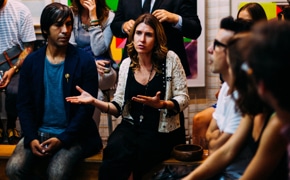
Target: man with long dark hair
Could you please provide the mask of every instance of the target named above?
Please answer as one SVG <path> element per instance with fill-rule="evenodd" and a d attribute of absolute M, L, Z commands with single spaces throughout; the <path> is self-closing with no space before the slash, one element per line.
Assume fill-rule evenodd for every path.
<path fill-rule="evenodd" d="M 72 30 L 73 20 L 73 16 L 72 12 L 68 6 L 58 3 L 53 3 L 46 6 L 41 15 L 41 32 L 48 44 L 27 57 L 24 62 L 20 76 L 19 86 L 21 93 L 18 97 L 18 109 L 20 122 L 22 127 L 24 138 L 19 141 L 13 154 L 7 164 L 6 170 L 7 176 L 11 179 L 31 179 L 35 178 L 33 173 L 40 167 L 45 167 L 46 171 L 41 173 L 49 179 L 70 179 L 73 174 L 75 165 L 84 158 L 92 155 L 98 152 L 102 147 L 101 139 L 92 117 L 94 106 L 78 104 L 73 105 L 65 102 L 65 97 L 79 94 L 75 89 L 75 85 L 80 85 L 88 91 L 95 97 L 97 96 L 98 83 L 98 76 L 95 63 L 93 58 L 83 51 L 76 48 L 69 43 Z"/>

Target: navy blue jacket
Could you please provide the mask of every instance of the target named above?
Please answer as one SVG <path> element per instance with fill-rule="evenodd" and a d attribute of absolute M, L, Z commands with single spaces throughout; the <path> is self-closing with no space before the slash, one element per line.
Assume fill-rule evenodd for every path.
<path fill-rule="evenodd" d="M 98 87 L 98 76 L 95 63 L 93 59 L 83 51 L 76 48 L 69 44 L 67 49 L 66 56 L 64 63 L 63 86 L 64 101 L 65 107 L 66 117 L 69 123 L 65 131 L 56 137 L 63 143 L 63 147 L 68 147 L 77 142 L 81 144 L 85 151 L 84 157 L 86 157 L 96 153 L 102 148 L 102 142 L 97 127 L 92 118 L 94 108 L 92 105 L 74 104 L 66 102 L 65 97 L 70 96 L 75 96 L 81 94 L 76 90 L 75 86 L 78 85 L 95 97 L 97 97 Z M 33 140 L 39 138 L 37 132 L 42 123 L 44 112 L 44 66 L 46 51 L 46 46 L 30 54 L 25 60 L 20 72 L 20 77 L 18 99 L 17 106 L 19 118 L 24 136 L 24 144 L 26 148 L 30 147 L 30 142 Z"/>

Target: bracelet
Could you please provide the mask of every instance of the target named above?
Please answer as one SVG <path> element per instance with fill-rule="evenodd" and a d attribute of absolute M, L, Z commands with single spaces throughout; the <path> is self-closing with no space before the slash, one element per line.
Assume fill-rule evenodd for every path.
<path fill-rule="evenodd" d="M 91 25 L 92 23 L 96 23 L 97 22 L 98 24 L 99 20 L 100 19 L 95 19 L 97 20 L 92 20 L 90 21 Z"/>
<path fill-rule="evenodd" d="M 97 23 L 91 23 L 90 26 L 99 26 L 101 24 Z"/>
<path fill-rule="evenodd" d="M 16 74 L 19 70 L 17 66 L 15 66 L 17 65 L 13 66 L 13 68 L 15 71 Z"/>

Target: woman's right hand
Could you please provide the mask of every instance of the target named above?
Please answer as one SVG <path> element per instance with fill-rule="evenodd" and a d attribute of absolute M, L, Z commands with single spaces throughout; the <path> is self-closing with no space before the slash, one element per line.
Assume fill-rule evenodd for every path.
<path fill-rule="evenodd" d="M 95 99 L 95 98 L 78 86 L 76 86 L 76 89 L 82 94 L 78 96 L 74 96 L 66 97 L 66 101 L 71 103 L 78 104 L 93 104 L 93 103 Z"/>

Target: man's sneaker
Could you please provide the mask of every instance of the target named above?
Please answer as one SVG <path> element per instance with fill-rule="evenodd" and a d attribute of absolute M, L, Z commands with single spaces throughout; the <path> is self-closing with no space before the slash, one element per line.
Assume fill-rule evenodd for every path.
<path fill-rule="evenodd" d="M 12 129 L 8 129 L 7 132 L 8 143 L 11 144 L 17 144 L 21 138 L 20 135 L 20 134 L 16 128 Z"/>

